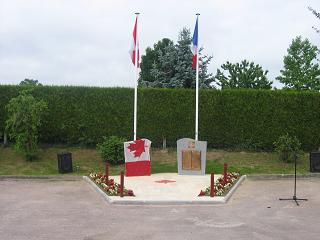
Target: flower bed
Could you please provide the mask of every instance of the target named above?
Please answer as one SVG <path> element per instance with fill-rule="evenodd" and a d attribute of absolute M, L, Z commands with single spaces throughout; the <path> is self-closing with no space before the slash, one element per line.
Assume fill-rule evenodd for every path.
<path fill-rule="evenodd" d="M 215 181 L 214 186 L 215 196 L 225 196 L 236 182 L 237 182 L 240 177 L 240 174 L 235 172 L 231 172 L 233 173 L 227 173 L 226 183 L 224 183 L 224 176 L 222 176 Z M 205 189 L 206 190 L 201 190 L 199 195 L 197 196 L 210 196 L 210 186 Z"/>
<path fill-rule="evenodd" d="M 109 196 L 120 196 L 120 190 L 121 192 L 120 184 L 117 183 L 112 179 L 107 180 L 106 176 L 102 174 L 98 173 L 90 173 L 89 176 L 90 179 L 96 184 Z M 132 190 L 130 189 L 126 189 L 124 188 L 123 192 L 123 196 L 135 196 Z"/>

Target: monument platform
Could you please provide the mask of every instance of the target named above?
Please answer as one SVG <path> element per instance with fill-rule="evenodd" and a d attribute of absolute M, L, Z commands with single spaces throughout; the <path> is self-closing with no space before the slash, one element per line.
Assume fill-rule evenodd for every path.
<path fill-rule="evenodd" d="M 242 176 L 225 197 L 220 196 L 210 197 L 206 196 L 198 197 L 200 191 L 210 186 L 210 175 L 179 175 L 176 173 L 158 173 L 150 176 L 126 177 L 124 181 L 125 188 L 133 190 L 135 197 L 129 197 L 109 196 L 104 192 L 88 177 L 84 176 L 84 180 L 86 181 L 110 203 L 115 204 L 134 204 L 138 205 L 143 204 L 169 204 L 167 205 L 176 204 L 209 204 L 226 203 L 237 188 L 246 177 Z M 109 176 L 117 182 L 120 182 L 119 176 Z M 221 175 L 217 174 L 214 179 L 218 179 Z"/>

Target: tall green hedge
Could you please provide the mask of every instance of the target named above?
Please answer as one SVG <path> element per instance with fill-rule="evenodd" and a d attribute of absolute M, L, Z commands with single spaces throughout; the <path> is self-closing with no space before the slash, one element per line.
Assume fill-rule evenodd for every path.
<path fill-rule="evenodd" d="M 258 90 L 200 90 L 199 139 L 208 141 L 209 147 L 219 148 L 240 147 L 252 146 L 258 149 L 272 149 L 274 141 L 281 135 L 287 133 L 297 136 L 306 150 L 317 149 L 320 144 L 320 94 L 315 92 L 306 92 Z M 75 143 L 94 144 L 102 140 L 102 136 L 108 136 L 115 135 L 131 139 L 133 128 L 133 89 L 123 88 L 64 87 L 43 86 L 35 88 L 33 96 L 44 99 L 48 104 L 49 112 L 45 117 L 40 140 L 47 143 Z M 160 146 L 165 137 L 169 146 L 175 146 L 177 139 L 184 137 L 194 137 L 195 94 L 194 90 L 182 89 L 138 89 L 138 136 L 149 138 L 155 146 Z M 22 87 L 18 86 L 8 86 L 2 85 L 0 89 L 0 132 L 3 132 L 6 118 L 5 106 L 11 98 L 17 96 Z"/>

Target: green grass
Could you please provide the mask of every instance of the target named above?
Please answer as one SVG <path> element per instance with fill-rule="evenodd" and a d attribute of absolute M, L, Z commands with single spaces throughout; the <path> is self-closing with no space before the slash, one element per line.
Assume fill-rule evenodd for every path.
<path fill-rule="evenodd" d="M 0 175 L 55 175 L 59 174 L 57 168 L 57 153 L 64 151 L 68 151 L 72 152 L 74 172 L 68 175 L 86 175 L 93 171 L 104 172 L 105 165 L 95 149 L 75 147 L 46 147 L 41 149 L 38 160 L 31 162 L 26 161 L 23 157 L 16 153 L 10 148 L 4 148 L 0 147 Z M 222 173 L 223 169 L 223 163 L 228 163 L 230 171 L 236 171 L 242 174 L 282 174 L 293 173 L 293 163 L 284 163 L 279 160 L 276 153 L 256 152 L 237 152 L 218 150 L 209 150 L 207 154 L 206 172 Z M 151 158 L 152 173 L 173 172 L 177 172 L 176 149 L 171 149 L 164 151 L 152 149 Z M 298 173 L 307 173 L 309 169 L 308 153 L 304 153 L 299 160 L 298 165 Z M 112 175 L 119 174 L 121 170 L 124 170 L 124 165 L 118 166 L 111 166 L 110 173 Z"/>

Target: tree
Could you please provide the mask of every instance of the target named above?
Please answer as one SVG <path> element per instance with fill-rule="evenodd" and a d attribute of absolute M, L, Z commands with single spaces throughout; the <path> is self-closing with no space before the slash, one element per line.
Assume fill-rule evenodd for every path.
<path fill-rule="evenodd" d="M 272 81 L 267 80 L 267 76 L 268 70 L 264 71 L 261 66 L 252 62 L 249 63 L 247 60 L 244 60 L 240 63 L 232 63 L 228 61 L 221 66 L 222 70 L 218 69 L 215 77 L 215 81 L 222 89 L 237 88 L 243 88 L 264 89 L 271 89 Z M 225 72 L 227 72 L 227 76 L 226 77 Z"/>
<path fill-rule="evenodd" d="M 39 82 L 37 81 L 39 80 L 29 79 L 25 79 L 19 83 L 19 85 L 24 86 L 41 86 L 43 85 Z"/>
<path fill-rule="evenodd" d="M 317 57 L 319 50 L 316 46 L 311 44 L 311 43 L 308 39 L 302 40 L 302 36 L 298 36 L 293 40 L 287 51 L 288 53 L 284 58 L 284 69 L 280 71 L 281 75 L 275 78 L 285 85 L 285 88 L 297 90 L 320 90 L 320 80 L 319 78 L 320 74 L 320 70 L 318 62 Z"/>
<path fill-rule="evenodd" d="M 156 44 L 154 45 L 154 49 L 148 48 L 146 55 L 142 57 L 141 70 L 139 82 L 140 86 L 166 88 L 195 88 L 195 70 L 192 69 L 192 53 L 190 48 L 191 42 L 191 33 L 187 28 L 183 28 L 179 34 L 178 41 L 175 45 L 170 39 L 164 39 Z M 205 88 L 211 87 L 210 83 L 213 81 L 213 77 L 211 73 L 208 73 L 208 66 L 212 58 L 211 56 L 202 55 L 203 48 L 199 48 L 199 83 L 200 87 Z"/>
<path fill-rule="evenodd" d="M 314 15 L 319 19 L 320 19 L 320 12 L 318 12 L 314 9 L 312 7 L 308 7 L 308 8 L 312 13 Z M 318 33 L 320 33 L 320 29 L 314 26 L 312 28 Z"/>
<path fill-rule="evenodd" d="M 42 100 L 36 100 L 29 92 L 31 91 L 22 91 L 19 96 L 10 100 L 6 107 L 8 114 L 8 118 L 6 122 L 6 130 L 11 138 L 15 140 L 15 149 L 19 152 L 23 153 L 27 160 L 32 160 L 36 157 L 37 151 L 38 130 L 41 124 L 41 119 L 43 114 L 47 108 L 47 104 Z"/>
<path fill-rule="evenodd" d="M 141 69 L 139 83 L 146 81 L 150 82 L 154 82 L 156 80 L 152 74 L 151 73 L 154 64 L 158 65 L 156 67 L 156 68 L 160 68 L 157 63 L 159 62 L 159 55 L 164 53 L 166 47 L 174 45 L 173 41 L 167 38 L 163 38 L 163 39 L 154 44 L 153 48 L 148 47 L 146 50 L 146 54 L 141 56 L 141 63 L 140 65 Z"/>

